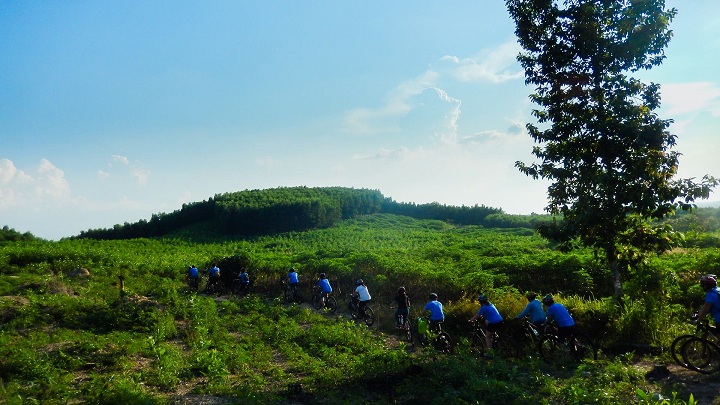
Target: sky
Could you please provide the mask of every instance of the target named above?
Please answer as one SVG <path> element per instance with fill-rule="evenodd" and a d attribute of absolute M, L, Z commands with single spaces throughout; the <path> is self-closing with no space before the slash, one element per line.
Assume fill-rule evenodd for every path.
<path fill-rule="evenodd" d="M 495 207 L 511 214 L 544 213 L 548 182 L 530 179 L 515 168 L 515 161 L 533 162 L 533 142 L 525 130 L 533 106 L 528 97 L 534 89 L 524 84 L 524 73 L 515 58 L 520 51 L 504 1 L 271 1 L 73 1 L 61 2 L 0 0 L 0 225 L 53 240 L 178 210 L 185 203 L 202 201 L 221 193 L 294 186 L 363 188 L 377 190 L 395 201 Z M 720 76 L 720 7 L 716 0 L 668 0 L 665 5 L 679 9 L 671 28 L 674 33 L 663 64 L 636 77 L 662 85 L 660 118 L 675 120 L 670 130 L 679 137 L 674 150 L 682 153 L 678 177 L 699 179 L 706 174 L 720 176 Z"/>

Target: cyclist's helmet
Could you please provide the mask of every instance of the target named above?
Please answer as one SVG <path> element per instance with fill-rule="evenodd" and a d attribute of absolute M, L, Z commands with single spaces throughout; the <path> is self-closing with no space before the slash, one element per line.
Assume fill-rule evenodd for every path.
<path fill-rule="evenodd" d="M 400 287 L 397 292 L 400 296 L 401 295 L 406 293 L 406 291 L 405 287 Z"/>
<path fill-rule="evenodd" d="M 357 285 L 360 285 L 364 283 L 365 282 L 361 279 L 358 279 L 356 282 Z"/>
<path fill-rule="evenodd" d="M 320 278 L 323 279 L 327 278 L 326 273 L 320 273 Z"/>
<path fill-rule="evenodd" d="M 290 267 L 289 270 L 290 272 L 294 272 L 297 270 L 293 267 Z"/>
<path fill-rule="evenodd" d="M 711 274 L 706 274 L 708 275 L 703 275 L 700 279 L 700 283 L 703 289 L 708 289 L 715 288 L 717 285 L 717 278 L 715 275 Z"/>
<path fill-rule="evenodd" d="M 429 299 L 434 301 L 438 299 L 438 295 L 435 293 L 430 293 L 429 295 Z"/>
<path fill-rule="evenodd" d="M 547 294 L 549 295 L 544 296 L 542 300 L 542 303 L 548 305 L 554 302 L 552 294 Z"/>
<path fill-rule="evenodd" d="M 482 293 L 478 295 L 478 301 L 482 302 L 486 302 L 488 301 L 488 297 L 484 294 L 482 294 Z"/>
<path fill-rule="evenodd" d="M 531 300 L 535 300 L 533 299 L 537 298 L 537 293 L 533 292 L 527 292 L 525 295 L 525 297 Z"/>

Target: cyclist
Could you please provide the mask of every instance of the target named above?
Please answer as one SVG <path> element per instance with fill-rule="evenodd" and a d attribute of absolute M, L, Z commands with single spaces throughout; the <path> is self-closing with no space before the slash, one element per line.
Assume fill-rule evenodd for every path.
<path fill-rule="evenodd" d="M 241 291 L 245 291 L 249 288 L 250 282 L 250 278 L 245 268 L 243 268 L 238 276 L 239 281 L 240 279 Z"/>
<path fill-rule="evenodd" d="M 405 287 L 400 287 L 397 292 L 395 299 L 396 305 L 397 305 L 395 313 L 396 322 L 398 327 L 401 327 L 400 320 L 401 315 L 404 319 L 408 319 L 409 314 L 410 300 L 407 295 Z"/>
<path fill-rule="evenodd" d="M 195 265 L 190 265 L 186 274 L 186 279 L 190 285 L 197 286 L 199 282 L 199 271 Z"/>
<path fill-rule="evenodd" d="M 362 279 L 358 279 L 356 282 L 356 289 L 352 294 L 358 298 L 358 318 L 362 319 L 363 317 L 364 309 L 368 304 L 371 300 L 371 296 L 367 287 Z"/>
<path fill-rule="evenodd" d="M 486 346 L 488 349 L 492 349 L 494 335 L 500 328 L 503 324 L 503 318 L 495 306 L 491 303 L 486 295 L 481 293 L 478 297 L 478 300 L 481 306 L 476 313 L 468 322 L 472 322 L 480 318 L 484 318 L 484 328 L 486 331 L 485 336 L 486 342 Z"/>
<path fill-rule="evenodd" d="M 554 299 L 551 293 L 542 298 L 542 304 L 547 307 L 547 314 L 546 319 L 542 326 L 543 328 L 554 321 L 557 325 L 558 330 L 557 335 L 561 342 L 565 342 L 567 338 L 573 336 L 575 322 L 566 308 L 562 304 L 554 302 Z"/>
<path fill-rule="evenodd" d="M 442 302 L 438 301 L 438 297 L 436 293 L 429 293 L 429 302 L 424 306 L 424 311 L 430 311 L 430 318 L 429 329 L 436 332 L 439 332 L 441 322 L 444 322 L 444 315 Z"/>
<path fill-rule="evenodd" d="M 208 271 L 209 277 L 208 282 L 206 286 L 206 291 L 217 283 L 220 282 L 220 277 L 221 275 L 220 270 L 214 263 L 213 265 Z"/>
<path fill-rule="evenodd" d="M 332 288 L 328 279 L 325 273 L 320 273 L 320 277 L 317 284 L 320 288 L 321 292 L 321 301 L 323 305 L 324 306 L 327 296 L 332 292 Z"/>
<path fill-rule="evenodd" d="M 529 315 L 530 322 L 537 328 L 540 328 L 546 319 L 546 315 L 541 303 L 537 298 L 537 294 L 533 292 L 529 292 L 524 296 L 528 299 L 528 303 L 522 312 L 521 312 L 515 317 L 519 319 Z"/>
<path fill-rule="evenodd" d="M 295 268 L 294 267 L 290 267 L 287 277 L 288 282 L 290 287 L 294 292 L 296 291 L 299 284 L 299 276 Z"/>
<path fill-rule="evenodd" d="M 717 327 L 720 325 L 720 291 L 717 286 L 717 279 L 715 275 L 709 274 L 701 277 L 699 282 L 701 286 L 706 293 L 704 303 L 699 312 L 697 319 L 692 322 L 695 323 L 703 319 L 706 315 L 710 314 L 713 319 L 715 326 L 713 333 L 714 333 L 716 337 L 720 338 L 720 328 Z"/>

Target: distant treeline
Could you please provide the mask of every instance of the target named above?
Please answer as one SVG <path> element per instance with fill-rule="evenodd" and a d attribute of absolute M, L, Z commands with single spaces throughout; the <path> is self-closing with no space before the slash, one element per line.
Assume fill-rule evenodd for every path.
<path fill-rule="evenodd" d="M 440 220 L 459 225 L 478 225 L 490 228 L 522 228 L 535 229 L 541 222 L 551 220 L 551 216 L 542 214 L 520 215 L 505 214 L 500 208 L 487 207 L 483 205 L 465 206 L 450 206 L 437 203 L 421 204 L 396 202 L 376 190 L 335 187 L 316 188 L 300 187 L 285 187 L 263 190 L 248 190 L 230 193 L 218 194 L 206 201 L 183 204 L 182 208 L 171 213 L 154 214 L 149 221 L 144 219 L 134 223 L 116 224 L 113 228 L 82 231 L 76 238 L 106 240 L 162 237 L 187 228 L 205 225 L 204 229 L 220 236 L 253 236 L 330 227 L 339 221 L 369 214 L 386 213 L 407 216 L 419 219 Z M 680 211 L 677 216 L 665 220 L 679 231 L 712 232 L 720 228 L 720 208 L 699 208 L 689 213 Z"/>
<path fill-rule="evenodd" d="M 329 227 L 339 221 L 363 215 L 379 213 L 389 213 L 423 219 L 435 219 L 465 225 L 489 225 L 495 227 L 532 227 L 539 216 L 523 217 L 504 214 L 502 210 L 481 205 L 456 207 L 432 203 L 428 204 L 398 203 L 387 197 L 377 190 L 332 187 L 322 188 L 292 187 L 261 190 L 247 190 L 239 192 L 219 194 L 205 201 L 183 204 L 182 208 L 171 213 L 153 214 L 150 220 L 141 220 L 135 223 L 118 224 L 109 229 L 93 229 L 81 232 L 78 237 L 105 240 L 150 237 L 161 237 L 190 226 L 205 223 L 221 235 L 236 236 L 252 236 Z"/>
<path fill-rule="evenodd" d="M 0 229 L 0 242 L 9 241 L 27 241 L 36 240 L 39 239 L 29 232 L 21 233 L 12 228 L 9 228 L 7 225 Z"/>

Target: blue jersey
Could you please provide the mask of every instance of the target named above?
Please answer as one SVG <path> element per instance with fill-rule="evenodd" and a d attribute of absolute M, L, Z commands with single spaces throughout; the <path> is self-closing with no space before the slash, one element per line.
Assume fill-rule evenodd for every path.
<path fill-rule="evenodd" d="M 211 278 L 215 278 L 219 276 L 220 270 L 216 265 L 209 270 L 209 277 Z"/>
<path fill-rule="evenodd" d="M 193 267 L 190 268 L 188 272 L 188 276 L 192 278 L 198 278 L 199 276 L 199 272 L 197 268 L 193 266 Z"/>
<path fill-rule="evenodd" d="M 332 292 L 332 288 L 328 279 L 326 277 L 325 279 L 321 279 L 318 281 L 318 285 L 319 285 L 323 293 L 330 293 Z"/>
<path fill-rule="evenodd" d="M 430 320 L 433 321 L 440 322 L 444 321 L 444 315 L 442 303 L 438 301 L 429 301 L 425 306 L 423 310 L 431 312 Z"/>
<path fill-rule="evenodd" d="M 491 303 L 485 305 L 481 305 L 480 309 L 477 311 L 477 315 L 481 316 L 485 319 L 488 324 L 493 324 L 498 323 L 503 321 L 503 319 L 499 312 L 493 304 Z"/>
<path fill-rule="evenodd" d="M 299 283 L 298 274 L 297 272 L 293 271 L 288 273 L 288 277 L 290 285 L 291 284 L 297 284 Z"/>
<path fill-rule="evenodd" d="M 705 296 L 705 303 L 710 303 L 711 305 L 710 309 L 710 313 L 716 325 L 720 325 L 720 290 L 716 287 L 707 292 Z"/>
<path fill-rule="evenodd" d="M 547 312 L 547 316 L 550 317 L 557 323 L 558 327 L 569 327 L 575 324 L 573 319 L 565 307 L 561 304 L 557 303 L 554 303 L 548 307 Z"/>
<path fill-rule="evenodd" d="M 546 316 L 540 301 L 536 299 L 530 301 L 522 312 L 518 314 L 516 318 L 521 318 L 526 316 L 530 316 L 530 322 L 538 324 L 543 322 L 546 320 Z"/>
<path fill-rule="evenodd" d="M 249 281 L 249 276 L 247 272 L 243 272 L 241 273 L 240 273 L 239 277 L 241 281 L 241 283 L 246 284 L 248 284 L 250 280 Z"/>

